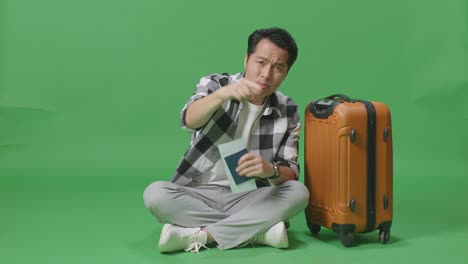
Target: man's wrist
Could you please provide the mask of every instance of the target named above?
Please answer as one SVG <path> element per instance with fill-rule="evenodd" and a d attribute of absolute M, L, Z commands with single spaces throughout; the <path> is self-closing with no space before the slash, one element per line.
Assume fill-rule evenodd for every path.
<path fill-rule="evenodd" d="M 227 86 L 223 86 L 221 87 L 214 92 L 216 93 L 214 93 L 220 101 L 222 104 L 225 100 L 226 101 L 230 99 L 230 97 L 227 93 L 226 95 L 226 87 L 229 87 Z"/>
<path fill-rule="evenodd" d="M 271 176 L 267 177 L 267 179 L 276 179 L 280 177 L 277 163 L 276 162 L 272 162 L 274 174 Z"/>

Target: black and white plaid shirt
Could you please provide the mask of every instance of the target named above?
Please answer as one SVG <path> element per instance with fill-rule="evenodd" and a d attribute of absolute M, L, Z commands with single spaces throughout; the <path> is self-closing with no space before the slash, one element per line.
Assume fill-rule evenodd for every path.
<path fill-rule="evenodd" d="M 202 127 L 196 130 L 186 127 L 185 116 L 188 106 L 195 101 L 208 95 L 223 86 L 239 80 L 245 76 L 242 72 L 234 75 L 222 74 L 214 74 L 201 78 L 194 93 L 181 111 L 181 126 L 192 133 L 190 145 L 181 160 L 172 181 L 182 185 L 190 185 L 191 178 L 200 176 L 210 170 L 220 157 L 217 145 L 233 140 L 236 132 L 239 113 L 245 104 L 237 100 L 226 101 L 213 115 L 211 119 Z M 259 154 L 267 161 L 276 161 L 278 165 L 290 167 L 294 171 L 297 180 L 299 176 L 298 151 L 298 144 L 301 125 L 296 103 L 290 98 L 277 91 L 268 97 L 262 111 L 262 115 L 254 122 L 250 141 L 247 145 L 248 151 Z M 269 183 L 264 179 L 259 179 L 256 184 L 263 186 Z"/>

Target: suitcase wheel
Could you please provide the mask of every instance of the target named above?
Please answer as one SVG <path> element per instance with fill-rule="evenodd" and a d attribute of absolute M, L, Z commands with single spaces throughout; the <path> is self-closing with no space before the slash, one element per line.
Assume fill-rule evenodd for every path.
<path fill-rule="evenodd" d="M 384 230 L 380 229 L 378 237 L 380 243 L 385 244 L 389 241 L 390 235 L 390 230 Z"/>
<path fill-rule="evenodd" d="M 306 222 L 308 227 L 310 231 L 313 235 L 317 235 L 320 231 L 321 230 L 321 226 L 316 224 L 312 224 L 307 215 L 307 211 L 306 214 Z"/>
<path fill-rule="evenodd" d="M 354 237 L 352 233 L 345 233 L 341 232 L 337 234 L 343 246 L 348 247 L 350 247 L 354 245 Z"/>
<path fill-rule="evenodd" d="M 308 223 L 309 230 L 310 230 L 313 235 L 317 235 L 320 231 L 321 230 L 321 226 L 320 225 Z"/>

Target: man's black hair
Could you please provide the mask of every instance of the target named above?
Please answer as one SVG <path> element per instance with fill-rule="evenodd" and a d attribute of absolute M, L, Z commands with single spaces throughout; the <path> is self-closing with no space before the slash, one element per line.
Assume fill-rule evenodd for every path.
<path fill-rule="evenodd" d="M 247 55 L 249 56 L 254 53 L 257 45 L 262 39 L 266 38 L 272 42 L 277 46 L 288 51 L 288 72 L 296 60 L 298 52 L 297 44 L 294 39 L 289 32 L 282 28 L 272 27 L 273 28 L 260 29 L 256 30 L 249 36 L 248 41 Z"/>

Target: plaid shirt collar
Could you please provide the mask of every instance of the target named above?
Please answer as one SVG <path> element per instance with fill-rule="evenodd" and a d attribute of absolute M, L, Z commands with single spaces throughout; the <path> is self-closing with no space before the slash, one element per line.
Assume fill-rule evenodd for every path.
<path fill-rule="evenodd" d="M 282 109 L 284 112 L 284 106 L 279 103 L 278 98 L 276 94 L 276 92 L 274 92 L 266 98 L 266 106 L 264 110 L 263 115 L 271 115 L 273 111 L 276 111 L 279 117 L 283 117 Z M 233 80 L 239 80 L 243 78 L 245 78 L 245 73 L 240 73 L 238 76 L 240 77 Z M 227 73 L 223 73 L 223 75 L 227 75 Z M 243 106 L 241 102 L 241 110 Z M 238 102 L 240 101 L 234 100 Z"/>
<path fill-rule="evenodd" d="M 275 110 L 278 115 L 278 116 L 282 118 L 283 116 L 284 106 L 280 104 L 279 104 L 276 92 L 274 92 L 274 93 L 267 97 L 266 102 L 267 102 L 266 107 L 263 114 L 266 115 L 270 115 Z M 283 108 L 283 112 L 282 110 Z"/>

